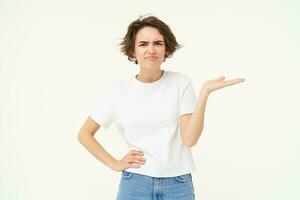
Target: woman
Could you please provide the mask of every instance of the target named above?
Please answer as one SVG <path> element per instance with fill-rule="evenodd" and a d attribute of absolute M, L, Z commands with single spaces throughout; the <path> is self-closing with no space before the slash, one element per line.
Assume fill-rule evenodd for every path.
<path fill-rule="evenodd" d="M 99 160 L 113 170 L 122 173 L 117 198 L 119 200 L 139 200 L 148 199 L 175 200 L 190 200 L 195 199 L 194 188 L 191 173 L 196 170 L 191 151 L 191 147 L 196 144 L 202 132 L 204 124 L 204 115 L 206 103 L 210 93 L 221 88 L 245 81 L 240 78 L 225 81 L 224 76 L 205 82 L 202 86 L 198 100 L 196 99 L 191 79 L 185 74 L 161 69 L 161 64 L 168 58 L 180 47 L 170 29 L 164 22 L 153 16 L 149 16 L 145 18 L 141 17 L 130 24 L 123 40 L 120 44 L 122 46 L 121 50 L 128 58 L 140 67 L 138 74 L 129 81 L 123 81 L 112 85 L 95 111 L 91 113 L 78 134 L 79 141 Z M 119 131 L 131 150 L 120 160 L 115 159 L 93 137 L 96 131 L 101 127 L 108 128 L 112 122 L 116 123 Z"/>

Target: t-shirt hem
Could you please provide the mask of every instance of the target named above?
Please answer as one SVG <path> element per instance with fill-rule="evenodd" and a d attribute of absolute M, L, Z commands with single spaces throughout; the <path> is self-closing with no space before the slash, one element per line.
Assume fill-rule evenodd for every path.
<path fill-rule="evenodd" d="M 127 169 L 124 171 L 131 172 L 143 175 L 154 177 L 173 177 L 196 172 L 196 168 L 195 167 L 191 167 L 193 168 L 183 170 L 175 171 L 177 172 L 167 173 L 160 173 L 156 172 L 142 171 L 138 169 L 140 168 L 136 168 L 132 169 L 134 168 Z"/>

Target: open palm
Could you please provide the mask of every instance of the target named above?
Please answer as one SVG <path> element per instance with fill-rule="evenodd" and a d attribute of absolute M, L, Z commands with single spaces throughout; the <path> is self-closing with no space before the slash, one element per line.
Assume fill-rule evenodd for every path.
<path fill-rule="evenodd" d="M 210 93 L 216 90 L 226 87 L 243 82 L 246 80 L 242 78 L 238 78 L 229 80 L 225 80 L 225 76 L 221 76 L 216 79 L 214 79 L 207 81 L 203 84 L 203 88 L 201 88 L 209 93 Z"/>

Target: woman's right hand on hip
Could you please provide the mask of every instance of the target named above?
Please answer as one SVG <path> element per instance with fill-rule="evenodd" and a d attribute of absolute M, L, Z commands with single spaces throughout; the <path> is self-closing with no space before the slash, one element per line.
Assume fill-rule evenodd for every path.
<path fill-rule="evenodd" d="M 121 160 L 116 160 L 116 161 L 113 166 L 112 169 L 116 171 L 122 171 L 129 168 L 140 168 L 141 166 L 141 165 L 145 164 L 146 161 L 147 160 L 142 157 L 144 154 L 143 152 L 134 150 L 130 150 Z"/>

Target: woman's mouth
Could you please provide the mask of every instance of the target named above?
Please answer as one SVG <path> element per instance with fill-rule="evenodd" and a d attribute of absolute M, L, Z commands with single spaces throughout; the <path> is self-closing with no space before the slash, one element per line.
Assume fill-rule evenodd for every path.
<path fill-rule="evenodd" d="M 147 57 L 147 59 L 152 60 L 154 60 L 158 58 L 154 56 L 150 57 Z"/>

